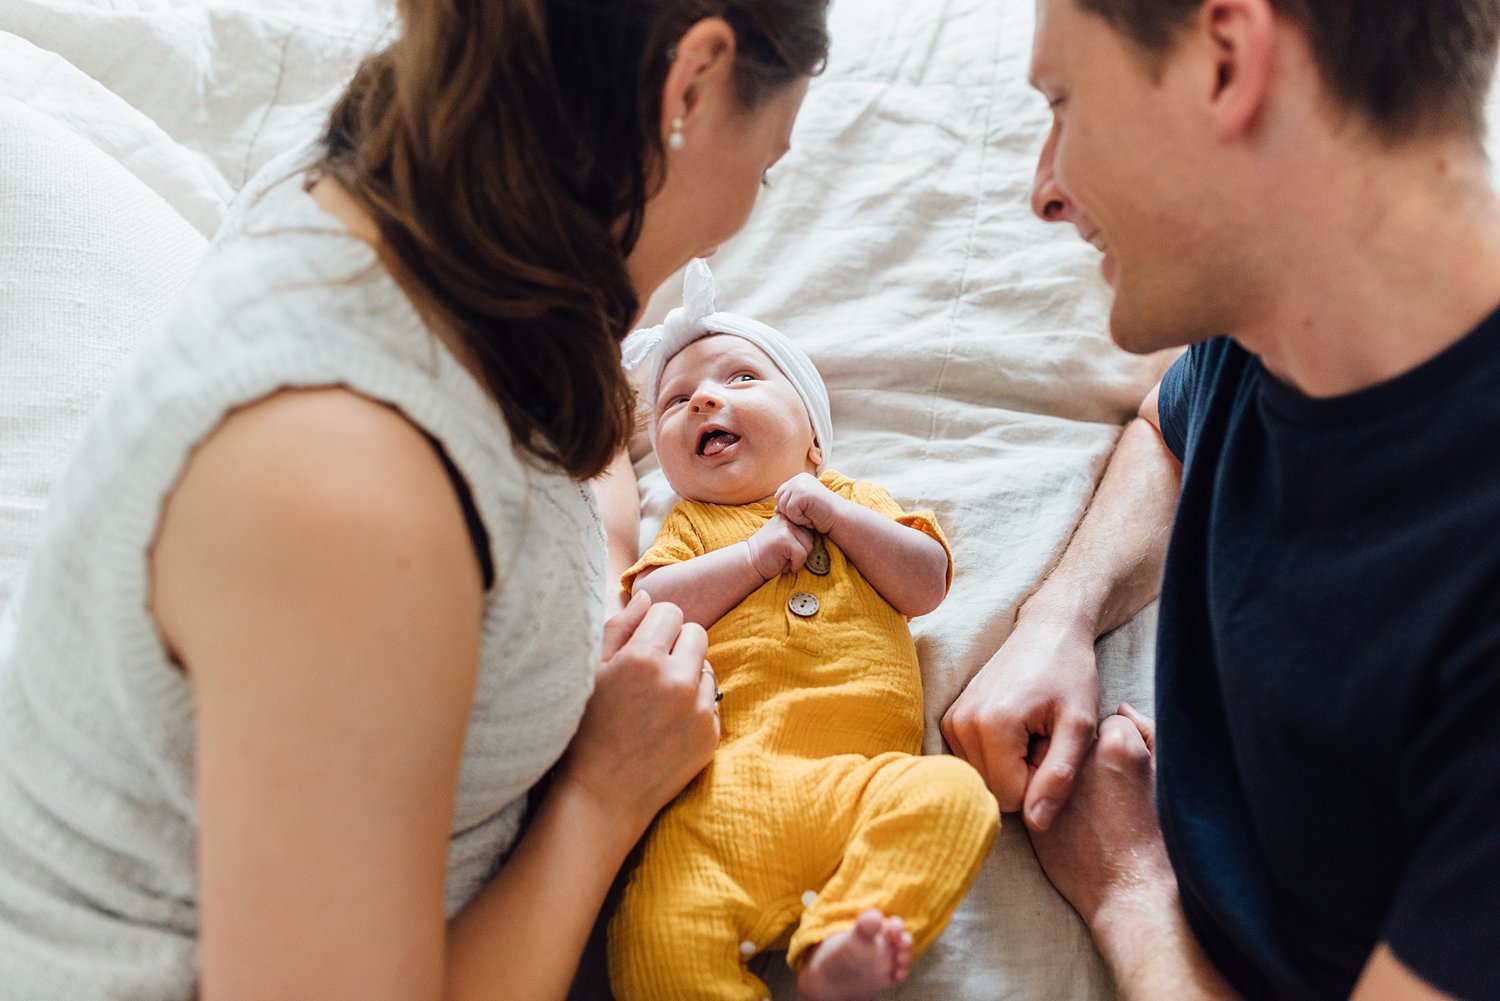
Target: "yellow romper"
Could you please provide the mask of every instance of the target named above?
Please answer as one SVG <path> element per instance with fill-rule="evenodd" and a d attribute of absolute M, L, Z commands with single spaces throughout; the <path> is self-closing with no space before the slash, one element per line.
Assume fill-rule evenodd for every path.
<path fill-rule="evenodd" d="M 905 920 L 919 954 L 939 935 L 970 886 L 998 831 L 998 806 L 973 767 L 950 755 L 922 756 L 923 702 L 919 665 L 906 619 L 886 602 L 832 543 L 824 540 L 831 566 L 824 577 L 805 569 L 767 581 L 709 629 L 709 657 L 722 691 L 722 740 L 711 763 L 656 820 L 609 929 L 609 968 L 616 1001 L 760 1001 L 770 993 L 745 965 L 757 952 L 787 947 L 789 964 L 798 969 L 809 948 L 852 925 L 859 914 L 872 907 Z M 626 588 L 645 569 L 681 562 L 747 539 L 775 513 L 771 502 L 732 507 L 684 500 L 670 513 L 654 545 L 621 579 Z M 884 489 L 828 471 L 819 479 L 834 492 L 947 543 L 929 511 L 905 514 Z"/>

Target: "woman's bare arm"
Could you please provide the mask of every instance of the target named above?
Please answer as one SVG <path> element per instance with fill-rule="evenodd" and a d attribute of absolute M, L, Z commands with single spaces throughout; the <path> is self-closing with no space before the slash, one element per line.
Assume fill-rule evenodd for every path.
<path fill-rule="evenodd" d="M 632 707 L 664 751 L 639 755 L 659 776 L 620 775 L 609 790 L 575 776 L 561 780 L 505 871 L 450 928 L 445 921 L 444 889 L 453 804 L 478 662 L 483 599 L 479 570 L 451 482 L 426 438 L 395 411 L 341 389 L 283 393 L 236 413 L 195 453 L 166 510 L 153 558 L 153 609 L 162 633 L 191 679 L 197 714 L 201 991 L 207 1001 L 273 997 L 431 999 L 462 996 L 561 998 L 612 873 L 673 780 L 683 784 L 706 759 L 713 741 L 712 695 L 700 674 L 702 635 L 675 628 L 672 609 L 657 609 L 653 636 L 639 638 L 631 676 L 644 704 Z M 596 722 L 591 748 L 616 740 L 610 756 L 629 757 L 619 727 L 602 734 Z M 542 912 L 552 933 L 546 949 L 528 941 Z M 618 700 L 624 685 L 601 683 Z"/>

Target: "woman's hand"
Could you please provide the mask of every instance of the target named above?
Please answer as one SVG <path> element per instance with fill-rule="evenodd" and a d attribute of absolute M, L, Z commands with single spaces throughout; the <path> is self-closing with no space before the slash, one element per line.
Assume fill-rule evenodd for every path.
<path fill-rule="evenodd" d="M 653 604 L 648 595 L 638 590 L 624 609 L 605 623 L 602 661 L 594 693 L 559 773 L 559 781 L 570 782 L 632 824 L 638 836 L 652 819 L 707 763 L 720 737 L 713 676 L 705 660 L 708 636 L 702 627 L 686 621 L 677 606 L 665 602 Z"/>

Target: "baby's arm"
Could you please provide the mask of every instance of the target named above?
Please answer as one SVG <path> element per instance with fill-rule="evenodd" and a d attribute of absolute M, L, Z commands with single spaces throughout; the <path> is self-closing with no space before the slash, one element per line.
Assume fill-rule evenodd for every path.
<path fill-rule="evenodd" d="M 654 602 L 666 601 L 678 605 L 686 619 L 707 628 L 768 580 L 784 572 L 795 572 L 801 568 L 812 546 L 811 534 L 778 513 L 749 539 L 687 560 L 643 571 L 632 583 L 632 591 L 645 590 Z"/>
<path fill-rule="evenodd" d="M 824 534 L 834 542 L 884 599 L 905 616 L 916 617 L 934 610 L 945 597 L 948 577 L 948 555 L 942 544 L 927 534 L 855 502 L 836 495 L 810 474 L 802 473 L 783 484 L 776 494 L 777 511 L 794 523 Z"/>

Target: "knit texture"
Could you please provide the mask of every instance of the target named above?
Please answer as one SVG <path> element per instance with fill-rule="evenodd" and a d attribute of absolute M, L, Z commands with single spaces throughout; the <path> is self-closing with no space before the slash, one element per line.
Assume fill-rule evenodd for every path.
<path fill-rule="evenodd" d="M 612 986 L 619 1001 L 708 999 L 758 1001 L 769 993 L 745 964 L 760 951 L 788 947 L 788 962 L 797 967 L 810 947 L 853 925 L 858 914 L 872 906 L 907 922 L 918 954 L 935 939 L 970 886 L 998 831 L 998 806 L 973 767 L 949 755 L 920 756 L 923 710 L 917 655 L 905 618 L 887 603 L 832 542 L 824 540 L 831 564 L 825 577 L 805 569 L 769 580 L 712 626 L 708 653 L 721 689 L 722 740 L 711 764 L 656 822 L 610 928 L 609 955 Z M 626 588 L 647 568 L 681 562 L 747 539 L 775 513 L 771 503 L 728 506 L 683 500 L 671 511 L 653 547 L 622 578 Z M 947 543 L 929 511 L 905 514 L 883 488 L 825 471 L 819 479 L 831 491 Z M 788 606 L 799 593 L 817 598 L 817 610 L 804 618 Z"/>
<path fill-rule="evenodd" d="M 148 553 L 164 502 L 192 449 L 232 410 L 283 388 L 341 385 L 393 406 L 441 444 L 468 484 L 488 535 L 498 581 L 487 596 L 479 671 L 452 822 L 446 889 L 447 911 L 454 914 L 491 877 L 516 837 L 526 792 L 563 752 L 590 693 L 602 622 L 603 550 L 600 521 L 587 487 L 521 460 L 493 401 L 427 330 L 370 249 L 319 210 L 302 183 L 313 151 L 305 149 L 271 164 L 250 187 L 176 307 L 131 363 L 89 424 L 78 455 L 56 487 L 16 593 L 0 619 L 0 965 L 8 998 L 189 998 L 196 994 L 194 723 L 192 689 L 166 655 L 148 610 Z"/>

